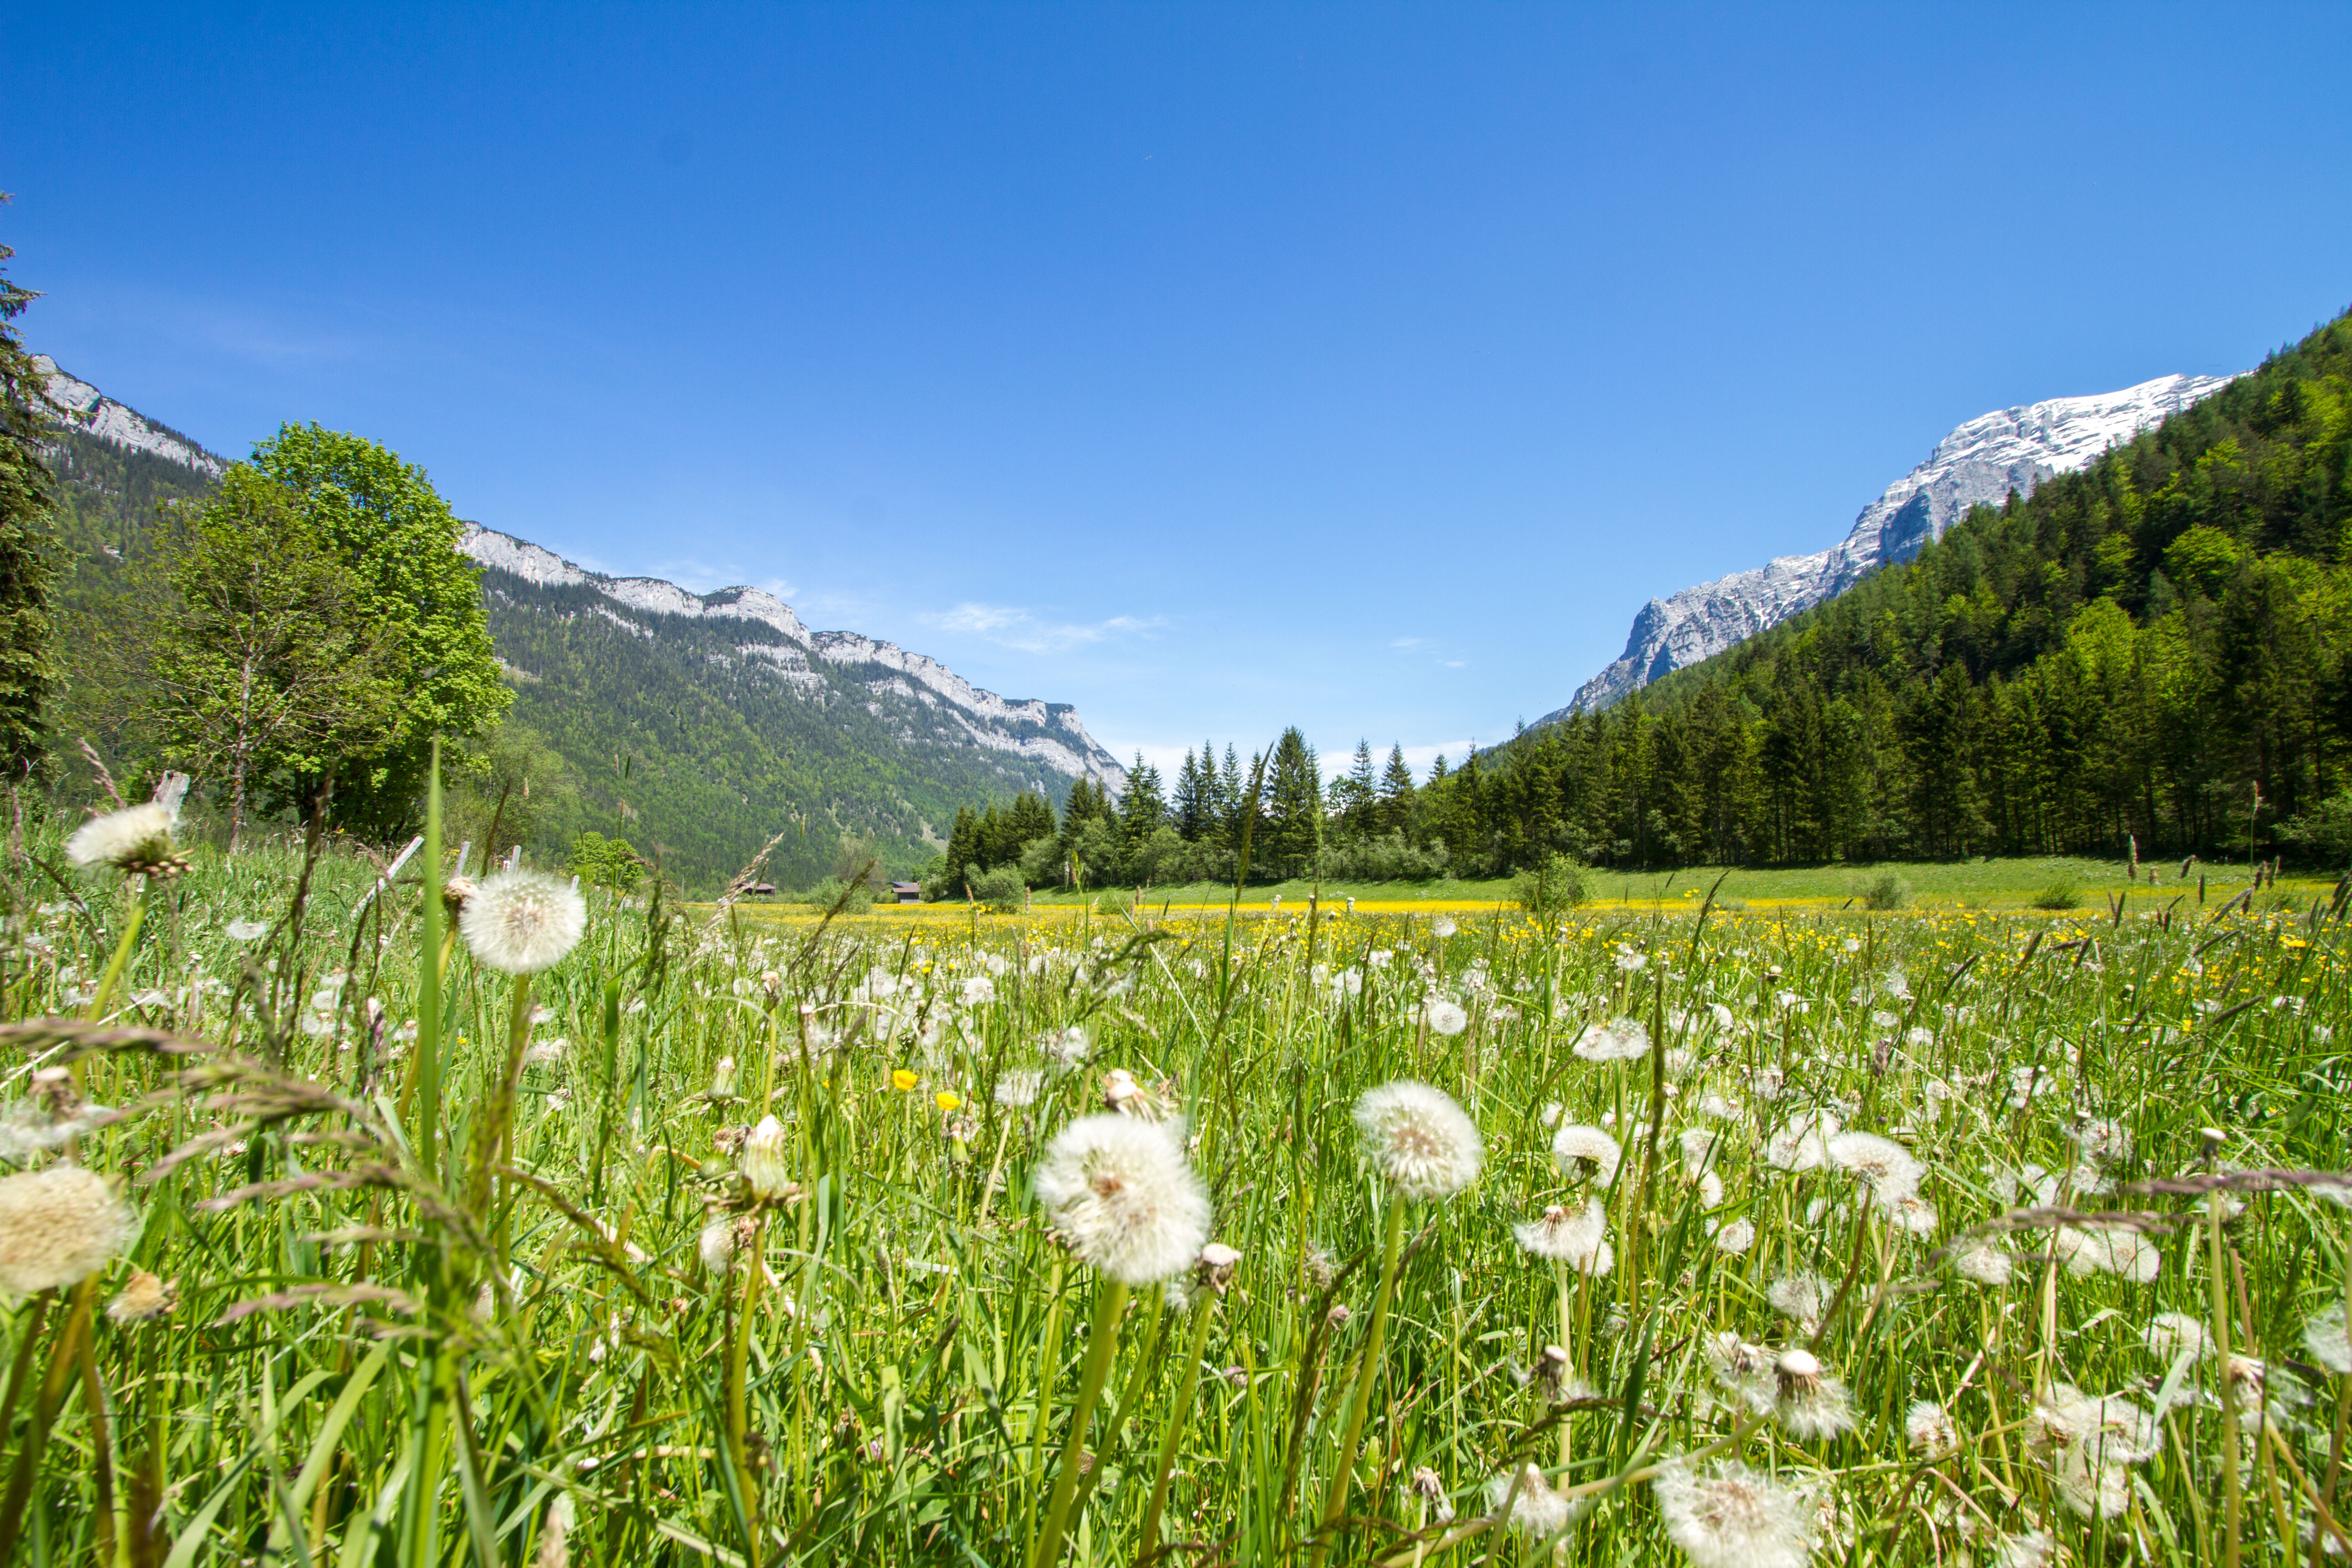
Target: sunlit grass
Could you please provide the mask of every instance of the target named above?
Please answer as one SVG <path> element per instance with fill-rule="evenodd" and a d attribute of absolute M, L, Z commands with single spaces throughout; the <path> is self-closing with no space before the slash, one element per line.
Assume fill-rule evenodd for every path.
<path fill-rule="evenodd" d="M 8 1458 L 37 1451 L 20 1523 L 26 1561 L 401 1563 L 553 1561 L 609 1563 L 1026 1562 L 1069 1474 L 1066 1561 L 1287 1562 L 1675 1562 L 1655 1467 L 1679 1454 L 1735 1458 L 1797 1500 L 1816 1562 L 2027 1560 L 2041 1531 L 2082 1561 L 2220 1561 L 2233 1472 L 2248 1560 L 2301 1541 L 2339 1491 L 2345 1386 L 2304 1327 L 2346 1294 L 2340 1189 L 2250 1176 L 2223 1195 L 2219 1296 L 2199 1194 L 2132 1186 L 2215 1169 L 2331 1171 L 2342 1163 L 2345 928 L 2315 888 L 2282 908 L 2137 900 L 2053 915 L 1952 908 L 1696 910 L 1712 875 L 1544 924 L 1506 909 L 1285 909 L 1060 908 L 1018 918 L 938 905 L 823 923 L 783 907 L 689 910 L 592 891 L 586 939 L 535 982 L 509 1157 L 478 1205 L 463 1181 L 506 1052 L 510 985 L 454 946 L 441 989 L 438 1111 L 417 1084 L 423 890 L 412 879 L 375 899 L 368 865 L 326 854 L 295 912 L 299 858 L 276 848 L 156 884 L 103 1034 L 22 1022 L 8 1031 L 6 1129 L 47 1128 L 68 1091 L 36 1071 L 71 1060 L 86 1101 L 132 1113 L 52 1148 L 17 1139 L 20 1164 L 71 1159 L 126 1179 L 139 1238 L 94 1284 L 84 1352 L 64 1342 L 72 1292 L 14 1305 Z M 1223 1294 L 1135 1289 L 1107 1320 L 1106 1281 L 1055 1244 L 1028 1187 L 1045 1142 L 1106 1101 L 1181 1124 L 1234 1267 Z M 16 865 L 4 985 L 10 1020 L 87 1013 L 136 893 L 104 876 Z M 1365 1089 L 1401 1078 L 1435 1085 L 1476 1123 L 1485 1168 L 1460 1195 L 1401 1210 L 1364 1163 L 1350 1110 Z M 1718 1333 L 1777 1357 L 1807 1348 L 1844 1392 L 1852 1429 L 1822 1437 L 1710 1368 Z M 1931 1215 L 1884 1205 L 1824 1152 L 1823 1112 L 1915 1153 Z M 2069 1390 L 2125 1399 L 2162 1437 L 2084 1496 Z M 1598 1202 L 1612 1266 L 1597 1275 L 1523 1252 L 1513 1227 Z M 2216 1363 L 2152 1352 L 2143 1331 L 2179 1312 L 2251 1356 L 2226 1434 Z M 1966 1229 L 2041 1207 L 2041 1226 L 2000 1232 L 2009 1282 L 1977 1284 L 1945 1254 Z M 1623 1151 L 1611 1181 L 1554 1161 L 1557 1128 L 1597 1128 Z M 140 1271 L 175 1290 L 159 1317 L 105 1315 Z M 1957 1448 L 1932 1452 L 1905 1436 L 1918 1403 L 1948 1410 Z M 2153 1276 L 2095 1218 L 2141 1214 Z M 1380 1354 L 1366 1352 L 1390 1235 L 1399 1244 Z M 1067 1417 L 1098 1359 L 1092 1426 L 1072 1444 Z M 47 1439 L 35 1442 L 46 1368 L 61 1368 Z M 1588 1025 L 1654 1047 L 1609 1060 Z M 1361 1389 L 1361 1445 L 1338 1451 Z"/>

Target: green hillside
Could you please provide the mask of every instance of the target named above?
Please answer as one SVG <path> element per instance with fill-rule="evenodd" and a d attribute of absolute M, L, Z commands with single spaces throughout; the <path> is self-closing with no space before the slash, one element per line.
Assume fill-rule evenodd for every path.
<path fill-rule="evenodd" d="M 1457 864 L 1498 869 L 1559 850 L 1620 865 L 1933 858 L 1983 854 L 2269 854 L 2338 862 L 2352 847 L 2352 577 L 2346 528 L 2352 512 L 2352 322 L 2339 317 L 2218 395 L 2004 509 L 1979 508 L 1915 559 L 1712 659 L 1670 676 L 1614 709 L 1526 732 L 1425 789 L 1415 831 L 1447 845 Z"/>
<path fill-rule="evenodd" d="M 765 872 L 782 885 L 803 886 L 871 854 L 889 875 L 914 876 L 936 851 L 960 805 L 1034 791 L 1058 803 L 1072 777 L 1028 754 L 979 743 L 889 670 L 863 668 L 853 658 L 806 661 L 796 677 L 744 650 L 772 634 L 756 624 L 629 612 L 586 585 L 544 585 L 494 569 L 484 574 L 489 626 L 517 698 L 506 731 L 465 760 L 453 801 L 455 832 L 487 837 L 495 814 L 501 846 L 520 840 L 542 862 L 561 858 L 583 829 L 625 837 L 691 892 L 715 891 L 778 832 L 785 833 Z M 107 640 L 109 618 L 125 613 L 131 571 L 153 550 L 157 507 L 205 495 L 211 481 L 189 467 L 68 427 L 58 430 L 51 456 L 70 679 L 52 733 L 65 772 L 83 737 L 133 769 L 171 760 L 146 756 L 139 737 L 108 730 L 98 689 L 113 673 L 89 653 Z M 1049 726 L 1005 722 L 998 741 L 1042 738 Z"/>
<path fill-rule="evenodd" d="M 919 701 L 866 691 L 852 671 L 819 665 L 792 681 L 771 661 L 744 653 L 746 639 L 765 640 L 766 628 L 751 624 L 621 612 L 593 586 L 537 584 L 496 570 L 485 574 L 491 630 L 518 690 L 512 720 L 535 731 L 571 765 L 575 797 L 547 818 L 541 836 L 563 841 L 583 827 L 625 835 L 697 889 L 709 889 L 736 870 L 775 831 L 790 829 L 767 870 L 781 884 L 805 886 L 837 868 L 844 838 L 867 839 L 889 873 L 914 876 L 940 847 L 960 805 L 1034 790 L 1058 801 L 1069 778 L 925 727 Z"/>

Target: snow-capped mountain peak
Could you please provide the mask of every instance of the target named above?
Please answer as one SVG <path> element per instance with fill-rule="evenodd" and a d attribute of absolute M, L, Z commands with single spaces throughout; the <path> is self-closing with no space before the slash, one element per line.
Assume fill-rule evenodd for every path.
<path fill-rule="evenodd" d="M 1928 458 L 1863 510 L 1844 541 L 1820 552 L 1785 557 L 1651 601 L 1636 616 L 1623 655 L 1583 684 L 1569 704 L 1537 721 L 1544 723 L 1607 707 L 1661 676 L 1713 656 L 1845 590 L 1880 566 L 1909 559 L 1979 503 L 2000 505 L 2012 490 L 2024 497 L 2050 475 L 2082 469 L 2114 445 L 2219 391 L 2235 377 L 2170 374 L 2116 392 L 2049 400 L 1988 413 L 1960 425 L 1937 442 Z"/>

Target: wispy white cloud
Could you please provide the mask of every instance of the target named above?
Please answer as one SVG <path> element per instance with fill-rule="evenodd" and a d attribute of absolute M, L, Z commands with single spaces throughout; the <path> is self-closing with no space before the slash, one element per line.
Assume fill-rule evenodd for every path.
<path fill-rule="evenodd" d="M 1018 651 L 1045 654 L 1058 653 L 1126 636 L 1146 636 L 1167 624 L 1164 617 L 1116 616 L 1092 623 L 1051 622 L 1024 608 L 966 601 L 944 612 L 925 614 L 920 617 L 926 624 L 944 631 L 973 637 Z"/>

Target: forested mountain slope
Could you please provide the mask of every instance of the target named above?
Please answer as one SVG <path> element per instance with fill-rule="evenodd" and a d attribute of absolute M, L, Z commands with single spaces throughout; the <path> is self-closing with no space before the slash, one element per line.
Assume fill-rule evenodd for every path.
<path fill-rule="evenodd" d="M 1532 730 L 1425 790 L 1423 830 L 1489 864 L 1524 863 L 1557 848 L 1615 862 L 1793 860 L 2061 851 L 2213 855 L 2313 844 L 2313 825 L 2341 810 L 2352 731 L 2352 566 L 2347 565 L 2347 452 L 2352 452 L 2352 322 L 2339 317 L 2221 391 L 2008 507 L 1975 509 L 1939 541 L 1800 616 L 1655 684 L 1613 709 Z"/>
<path fill-rule="evenodd" d="M 1066 705 L 1008 700 L 971 686 L 934 660 L 851 632 L 810 633 L 780 600 L 746 587 L 700 596 L 657 579 L 614 579 L 579 569 L 534 544 L 474 526 L 465 546 L 481 563 L 489 627 L 517 695 L 505 739 L 484 749 L 473 776 L 494 795 L 501 782 L 515 787 L 501 839 L 520 821 L 535 854 L 558 857 L 583 828 L 625 836 L 695 892 L 719 887 L 775 832 L 787 833 L 766 869 L 780 883 L 805 885 L 833 870 L 847 839 L 899 875 L 914 874 L 940 847 L 960 805 L 1034 791 L 1057 802 L 1080 776 L 1118 790 L 1126 773 Z M 48 455 L 64 565 L 59 593 L 72 623 L 100 636 L 131 568 L 154 549 L 158 505 L 204 497 L 226 464 L 222 458 L 51 365 L 53 395 L 66 413 Z M 69 753 L 84 732 L 70 683 L 56 742 Z"/>

